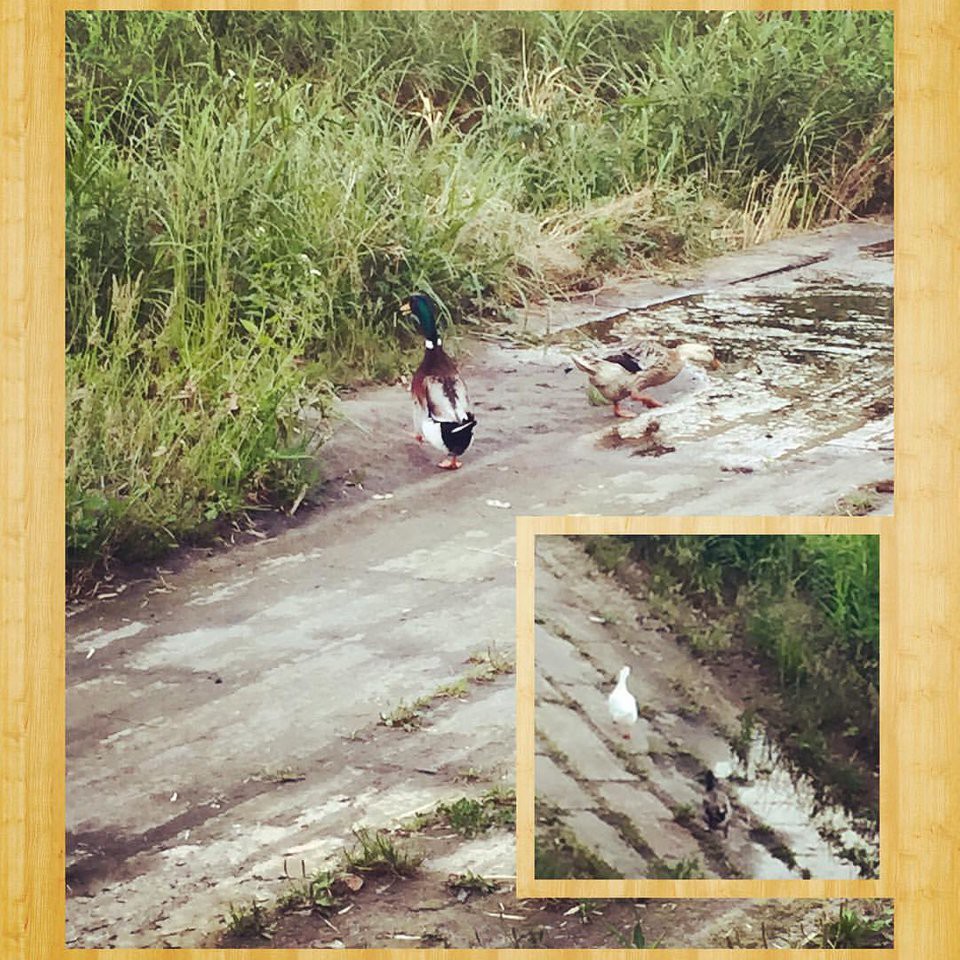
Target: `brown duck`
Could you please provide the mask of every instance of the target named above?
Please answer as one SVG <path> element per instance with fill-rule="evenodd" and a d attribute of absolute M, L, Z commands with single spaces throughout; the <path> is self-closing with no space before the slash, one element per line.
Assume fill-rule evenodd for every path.
<path fill-rule="evenodd" d="M 653 341 L 643 341 L 600 356 L 573 357 L 577 367 L 588 374 L 590 382 L 604 398 L 613 403 L 614 416 L 631 419 L 636 414 L 621 409 L 620 404 L 627 399 L 634 399 L 650 407 L 663 406 L 660 402 L 644 394 L 644 390 L 666 383 L 675 378 L 688 361 L 712 368 L 719 366 L 711 348 L 705 345 L 689 343 L 670 348 Z"/>

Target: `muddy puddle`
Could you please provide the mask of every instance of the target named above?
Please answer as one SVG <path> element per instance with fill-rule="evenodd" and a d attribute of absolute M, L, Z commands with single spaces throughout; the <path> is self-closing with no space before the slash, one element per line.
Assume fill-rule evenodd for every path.
<path fill-rule="evenodd" d="M 745 295 L 729 287 L 685 296 L 640 310 L 628 311 L 552 335 L 549 340 L 581 349 L 592 343 L 612 346 L 638 338 L 650 337 L 669 345 L 690 341 L 710 344 L 721 363 L 735 365 L 778 355 L 792 362 L 810 362 L 823 366 L 846 358 L 867 366 L 868 357 L 892 353 L 893 298 L 891 288 L 879 285 L 816 284 L 800 284 L 787 291 Z"/>
<path fill-rule="evenodd" d="M 757 858 L 751 876 L 762 879 L 789 876 L 813 877 L 827 879 L 876 878 L 879 861 L 879 838 L 876 825 L 863 818 L 855 818 L 840 806 L 823 803 L 813 781 L 793 769 L 774 741 L 758 723 L 742 756 L 719 762 L 712 767 L 717 777 L 727 782 L 736 801 L 754 818 L 775 833 L 790 851 L 796 865 L 791 870 L 781 861 L 774 861 L 777 866 L 773 869 L 766 858 Z"/>

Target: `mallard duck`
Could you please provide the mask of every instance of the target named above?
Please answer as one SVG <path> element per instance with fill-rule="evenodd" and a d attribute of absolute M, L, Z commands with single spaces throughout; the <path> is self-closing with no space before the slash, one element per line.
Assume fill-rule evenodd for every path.
<path fill-rule="evenodd" d="M 415 292 L 401 306 L 401 313 L 413 315 L 417 320 L 425 339 L 424 356 L 412 379 L 411 390 L 413 400 L 415 436 L 418 442 L 426 441 L 448 455 L 437 466 L 443 469 L 458 470 L 461 465 L 459 458 L 470 445 L 476 421 L 471 411 L 466 387 L 453 360 L 444 352 L 437 326 L 437 308 L 433 300 L 425 294 Z"/>
<path fill-rule="evenodd" d="M 710 769 L 704 773 L 703 781 L 706 792 L 703 801 L 703 809 L 705 822 L 711 831 L 722 829 L 725 839 L 728 834 L 731 811 L 729 799 L 720 787 L 714 774 Z"/>
<path fill-rule="evenodd" d="M 640 401 L 648 407 L 660 407 L 662 403 L 642 393 L 645 389 L 666 383 L 678 375 L 687 361 L 715 368 L 717 363 L 711 348 L 705 345 L 689 343 L 670 348 L 653 341 L 644 341 L 608 354 L 592 357 L 584 356 L 572 358 L 577 367 L 588 374 L 590 382 L 604 398 L 612 402 L 614 416 L 631 419 L 636 414 L 621 409 L 620 404 L 628 398 Z"/>
<path fill-rule="evenodd" d="M 617 684 L 608 697 L 608 707 L 610 716 L 614 723 L 626 727 L 626 732 L 622 735 L 626 739 L 630 739 L 631 735 L 630 729 L 638 720 L 638 708 L 636 699 L 627 688 L 627 679 L 630 673 L 630 666 L 623 666 L 619 672 Z"/>

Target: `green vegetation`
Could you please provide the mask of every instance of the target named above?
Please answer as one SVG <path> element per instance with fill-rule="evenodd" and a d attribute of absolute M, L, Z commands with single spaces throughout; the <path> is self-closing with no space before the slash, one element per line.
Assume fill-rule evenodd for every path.
<path fill-rule="evenodd" d="M 214 531 L 218 523 L 256 508 L 296 508 L 314 479 L 315 424 L 325 418 L 338 385 L 391 377 L 411 364 L 418 342 L 397 316 L 398 299 L 418 286 L 434 293 L 450 320 L 575 286 L 605 270 L 686 260 L 819 220 L 890 207 L 892 184 L 892 15 L 885 13 L 489 13 L 68 12 L 66 19 L 67 544 L 74 574 L 113 556 L 137 560 Z"/>
<path fill-rule="evenodd" d="M 461 700 L 469 697 L 470 683 L 483 684 L 491 682 L 499 676 L 512 673 L 514 669 L 513 661 L 497 652 L 494 648 L 489 647 L 484 653 L 471 655 L 466 662 L 477 665 L 464 676 L 439 686 L 432 693 L 420 697 L 408 704 L 403 700 L 390 711 L 380 713 L 379 724 L 385 726 L 410 733 L 421 728 L 428 713 L 441 701 L 455 699 Z"/>
<path fill-rule="evenodd" d="M 254 899 L 248 907 L 243 905 L 237 906 L 231 903 L 228 908 L 228 913 L 225 919 L 227 935 L 231 937 L 250 939 L 270 939 L 271 925 L 268 912 L 262 905 Z"/>
<path fill-rule="evenodd" d="M 661 945 L 661 941 L 658 940 L 650 944 L 647 943 L 647 939 L 640 921 L 636 920 L 630 929 L 629 936 L 624 932 L 614 927 L 609 928 L 622 948 L 631 949 L 643 949 L 656 948 Z"/>
<path fill-rule="evenodd" d="M 281 912 L 308 908 L 323 911 L 329 910 L 338 905 L 339 901 L 335 889 L 338 878 L 334 872 L 329 870 L 321 870 L 301 882 L 295 883 L 278 898 L 276 908 Z"/>
<path fill-rule="evenodd" d="M 516 798 L 514 789 L 493 787 L 479 797 L 461 797 L 455 800 L 442 802 L 431 811 L 417 816 L 412 829 L 419 829 L 441 823 L 465 837 L 474 837 L 493 828 L 513 828 L 516 821 Z"/>
<path fill-rule="evenodd" d="M 841 904 L 835 917 L 826 916 L 822 922 L 819 933 L 802 946 L 830 949 L 853 949 L 890 947 L 893 943 L 893 911 L 888 907 L 883 908 L 877 915 L 861 912 L 845 903 Z"/>
<path fill-rule="evenodd" d="M 381 725 L 407 732 L 413 731 L 421 728 L 423 724 L 424 711 L 429 705 L 432 699 L 431 697 L 422 697 L 409 704 L 402 701 L 389 712 L 381 712 L 379 721 Z"/>
<path fill-rule="evenodd" d="M 423 854 L 393 839 L 388 832 L 381 830 L 374 831 L 363 827 L 354 830 L 356 845 L 344 854 L 344 861 L 349 868 L 356 871 L 375 874 L 391 874 L 398 877 L 410 876 L 415 873 L 423 859 Z"/>
<path fill-rule="evenodd" d="M 458 893 L 468 894 L 475 893 L 481 895 L 496 892 L 499 888 L 499 883 L 487 879 L 468 870 L 463 874 L 451 875 L 446 883 L 448 887 Z"/>
<path fill-rule="evenodd" d="M 363 874 L 376 876 L 383 875 L 402 878 L 416 874 L 424 856 L 412 847 L 395 839 L 388 831 L 361 827 L 354 830 L 355 845 L 344 851 L 331 868 L 318 870 L 308 876 L 303 860 L 301 864 L 302 877 L 296 880 L 287 874 L 287 864 L 284 860 L 284 874 L 290 882 L 271 906 L 265 906 L 254 898 L 248 906 L 229 904 L 220 940 L 224 946 L 241 946 L 250 941 L 272 938 L 274 930 L 284 914 L 310 912 L 324 918 L 337 910 L 364 886 Z"/>
<path fill-rule="evenodd" d="M 879 761 L 879 538 L 872 535 L 828 536 L 807 535 L 757 536 L 669 536 L 584 538 L 586 548 L 605 568 L 610 557 L 624 550 L 643 573 L 643 589 L 648 592 L 652 607 L 684 637 L 699 655 L 721 665 L 728 659 L 746 654 L 765 665 L 774 690 L 753 691 L 765 697 L 762 711 L 790 760 L 815 777 L 829 794 L 856 812 L 876 817 L 877 803 L 875 774 Z M 731 747 L 745 761 L 758 717 L 752 708 L 742 715 L 740 729 L 731 735 Z M 703 641 L 714 633 L 725 638 L 723 643 Z"/>
<path fill-rule="evenodd" d="M 468 680 L 464 676 L 456 680 L 441 686 L 434 692 L 434 697 L 438 699 L 464 699 L 468 694 Z"/>
<path fill-rule="evenodd" d="M 729 738 L 730 746 L 742 766 L 748 762 L 751 748 L 757 732 L 758 720 L 755 710 L 747 709 L 740 716 L 738 730 Z"/>
<path fill-rule="evenodd" d="M 488 645 L 484 651 L 474 653 L 465 661 L 476 666 L 468 673 L 468 679 L 477 683 L 487 683 L 502 675 L 512 674 L 515 669 L 514 661 L 508 656 L 499 652 L 494 645 Z"/>
<path fill-rule="evenodd" d="M 671 863 L 662 860 L 656 864 L 651 876 L 662 879 L 694 879 L 703 878 L 704 874 L 700 865 L 699 859 L 695 857 L 683 858 Z"/>
<path fill-rule="evenodd" d="M 797 866 L 795 856 L 793 852 L 769 825 L 759 822 L 750 827 L 749 836 L 751 840 L 766 847 L 772 856 L 784 863 L 792 869 Z"/>
<path fill-rule="evenodd" d="M 251 779 L 262 782 L 280 784 L 300 782 L 306 780 L 306 774 L 302 770 L 290 767 L 275 768 L 264 768 L 255 775 Z"/>
<path fill-rule="evenodd" d="M 840 498 L 837 502 L 836 507 L 837 513 L 846 516 L 864 516 L 873 512 L 880 503 L 880 498 L 875 491 L 866 490 L 855 492 Z"/>
<path fill-rule="evenodd" d="M 607 573 L 612 573 L 623 563 L 630 558 L 631 540 L 627 537 L 605 536 L 591 537 L 588 542 L 590 555 L 599 568 Z"/>
<path fill-rule="evenodd" d="M 534 876 L 538 879 L 619 879 L 622 875 L 613 868 L 594 852 L 579 842 L 572 832 L 567 829 L 553 826 L 545 831 L 538 831 L 535 837 L 535 863 Z"/>

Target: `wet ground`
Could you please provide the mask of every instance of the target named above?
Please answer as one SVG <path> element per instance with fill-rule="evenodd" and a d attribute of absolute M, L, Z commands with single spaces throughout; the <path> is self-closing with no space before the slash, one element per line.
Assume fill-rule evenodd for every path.
<path fill-rule="evenodd" d="M 892 509 L 892 496 L 875 488 L 892 478 L 892 347 L 889 314 L 891 260 L 863 248 L 891 238 L 889 225 L 859 224 L 788 240 L 712 263 L 678 289 L 644 280 L 623 281 L 574 303 L 536 306 L 490 338 L 452 343 L 470 387 L 479 426 L 461 472 L 437 471 L 433 454 L 410 441 L 409 400 L 403 385 L 364 390 L 343 404 L 343 419 L 322 455 L 326 479 L 319 506 L 295 525 L 238 533 L 231 548 L 187 552 L 142 581 L 106 585 L 102 597 L 67 611 L 67 941 L 69 946 L 191 946 L 215 933 L 231 901 L 276 897 L 285 888 L 284 863 L 294 857 L 312 872 L 340 853 L 356 825 L 388 826 L 441 800 L 513 782 L 513 678 L 507 673 L 477 674 L 511 656 L 514 642 L 514 515 L 537 513 L 783 514 Z M 569 363 L 579 323 L 602 321 L 613 312 L 621 318 L 600 331 L 614 337 L 620 324 L 648 324 L 666 341 L 702 334 L 719 351 L 724 367 L 710 374 L 686 373 L 657 394 L 666 405 L 627 424 L 587 401 L 584 378 Z M 442 888 L 449 873 L 472 868 L 496 876 L 513 875 L 513 846 L 493 836 L 454 846 L 440 871 L 422 877 Z M 412 730 L 380 720 L 462 679 L 462 694 L 433 698 Z M 722 926 L 722 907 L 682 904 L 702 930 L 705 910 Z M 769 299 L 787 297 L 793 289 L 805 304 L 791 319 Z M 839 305 L 808 315 L 809 297 L 828 289 Z M 865 323 L 873 332 L 858 351 L 851 348 Z M 870 303 L 853 303 L 856 288 L 868 290 Z M 354 927 L 347 946 L 370 939 Z M 376 921 L 389 928 L 392 911 Z"/>
<path fill-rule="evenodd" d="M 592 876 L 667 877 L 684 868 L 690 876 L 768 879 L 851 879 L 877 875 L 862 865 L 878 862 L 877 826 L 854 818 L 838 807 L 823 807 L 810 780 L 796 773 L 757 723 L 748 742 L 740 743 L 746 684 L 736 691 L 704 665 L 648 605 L 599 570 L 575 539 L 540 536 L 537 543 L 536 637 L 537 703 L 536 797 L 549 814 L 540 818 L 538 849 L 548 851 L 559 826 L 573 843 L 597 856 L 604 866 Z M 638 701 L 640 717 L 628 740 L 609 720 L 606 699 L 623 664 L 632 667 L 628 686 Z M 727 835 L 706 830 L 700 810 L 705 792 L 700 779 L 708 768 L 718 776 L 734 807 Z"/>

